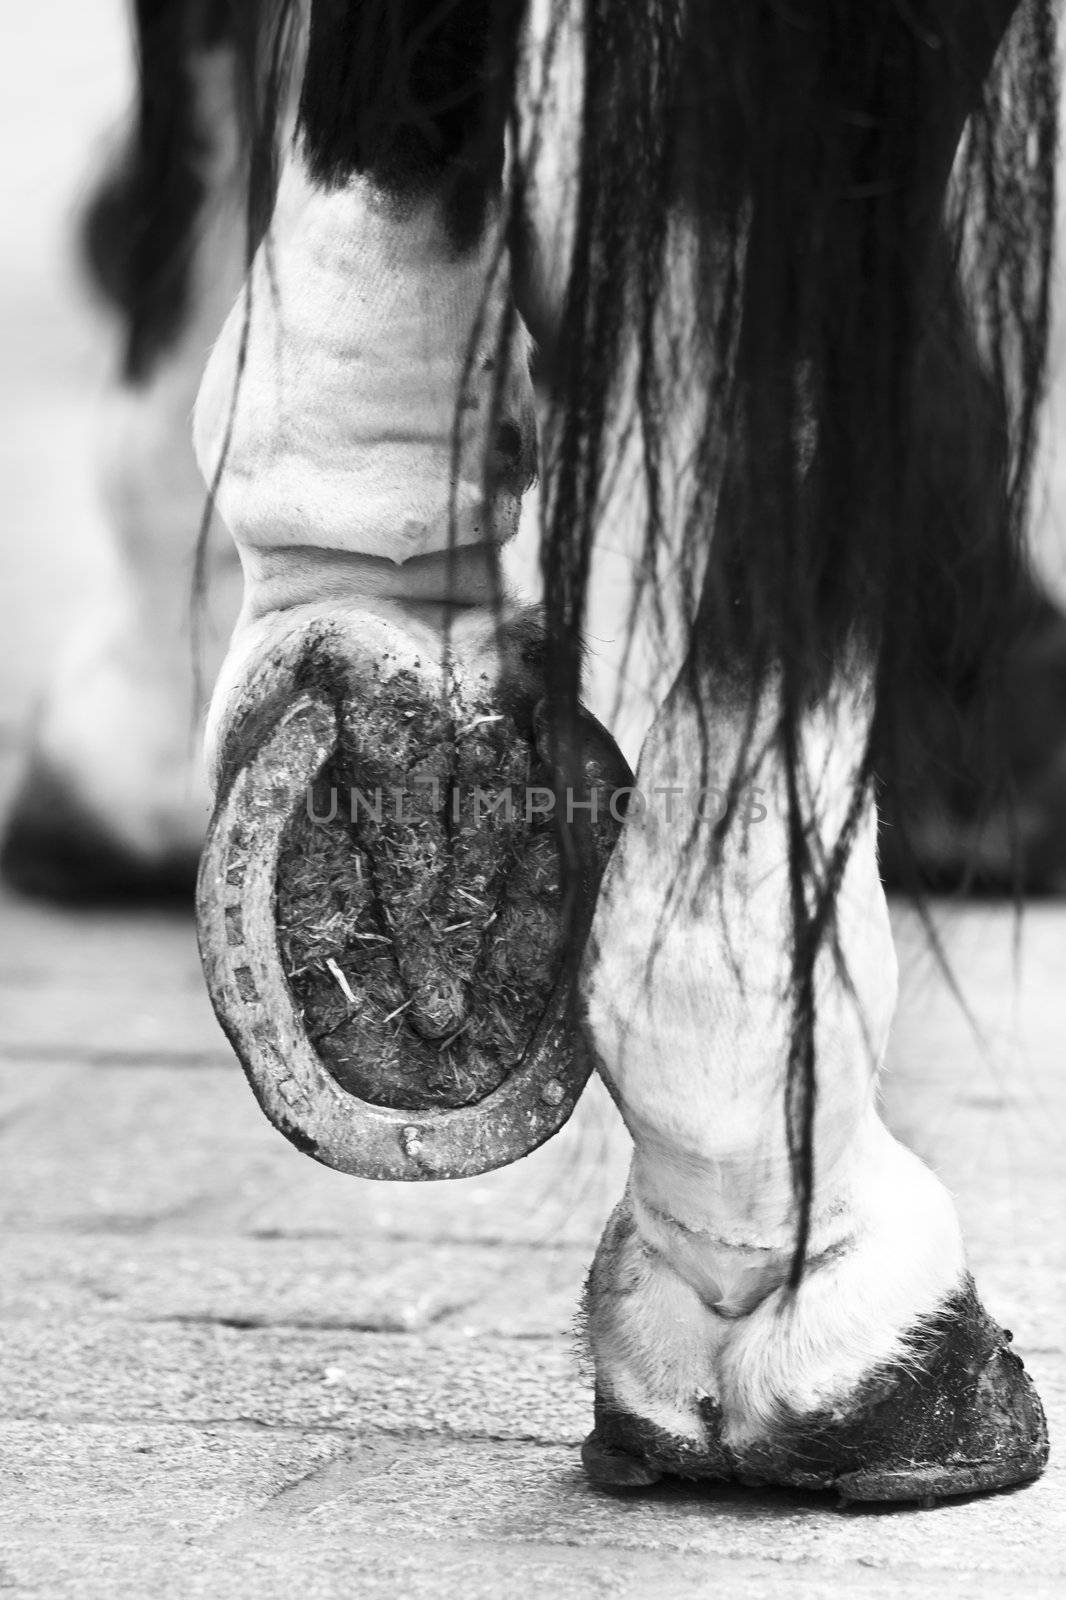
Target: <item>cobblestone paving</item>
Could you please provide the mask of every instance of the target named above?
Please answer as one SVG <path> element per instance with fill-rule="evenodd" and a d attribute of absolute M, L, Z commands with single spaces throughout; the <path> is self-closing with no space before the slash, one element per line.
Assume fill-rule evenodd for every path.
<path fill-rule="evenodd" d="M 437 1187 L 377 1186 L 331 1174 L 290 1149 L 264 1122 L 205 1006 L 190 925 L 179 917 L 70 916 L 2 900 L 0 954 L 0 1592 L 22 1595 L 386 1595 L 593 1595 L 814 1594 L 903 1595 L 931 1583 L 948 1595 L 1062 1594 L 1066 1511 L 1059 1470 L 1022 1493 L 923 1512 L 846 1512 L 818 1497 L 660 1490 L 639 1501 L 614 1502 L 586 1488 L 575 1455 L 589 1418 L 589 1393 L 572 1327 L 585 1263 L 624 1176 L 625 1143 L 603 1094 L 591 1092 L 565 1135 L 505 1173 Z M 1063 909 L 1040 909 L 1029 917 L 1016 996 L 1009 982 L 1011 919 L 986 909 L 950 918 L 948 940 L 984 1027 L 983 1047 L 921 958 L 910 962 L 889 1101 L 893 1118 L 957 1188 L 984 1294 L 1017 1337 L 1061 1431 L 1066 1423 L 1061 1148 L 1066 1112 L 1061 1063 Z"/>
<path fill-rule="evenodd" d="M 624 1175 L 625 1143 L 603 1094 L 591 1092 L 572 1126 L 548 1148 L 499 1175 L 443 1186 L 379 1186 L 337 1176 L 295 1153 L 262 1119 L 210 1016 L 200 985 L 191 926 L 181 917 L 67 915 L 0 901 L 0 1548 L 0 1593 L 52 1596 L 343 1595 L 774 1595 L 905 1595 L 931 1582 L 951 1596 L 1062 1593 L 1066 1508 L 1060 1472 L 1017 1494 L 916 1513 L 846 1512 L 817 1497 L 660 1489 L 641 1501 L 610 1501 L 585 1486 L 575 1452 L 589 1420 L 589 1392 L 572 1329 L 584 1265 Z M 921 959 L 911 960 L 891 1082 L 891 1115 L 958 1191 L 981 1284 L 993 1310 L 1013 1327 L 1061 1432 L 1066 1424 L 1061 1153 L 1066 1107 L 1061 1060 L 1063 910 L 1033 912 L 1012 999 L 1009 916 L 977 910 L 949 920 L 950 945 L 985 1032 L 983 1048 Z"/>

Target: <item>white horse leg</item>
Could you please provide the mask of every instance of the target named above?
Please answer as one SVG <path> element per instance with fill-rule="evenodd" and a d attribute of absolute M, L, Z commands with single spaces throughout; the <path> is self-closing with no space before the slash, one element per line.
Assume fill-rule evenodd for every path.
<path fill-rule="evenodd" d="M 194 435 L 201 470 L 209 483 L 221 470 L 217 505 L 240 553 L 245 577 L 245 606 L 212 711 L 212 749 L 239 682 L 280 636 L 304 629 L 324 612 L 387 615 L 439 646 L 446 618 L 455 624 L 456 641 L 492 622 L 497 547 L 516 531 L 522 493 L 536 469 L 536 436 L 527 337 L 516 318 L 505 373 L 495 369 L 497 338 L 508 300 L 507 263 L 493 225 L 470 247 L 458 248 L 437 200 L 398 203 L 362 177 L 330 190 L 316 186 L 297 156 L 284 169 L 274 221 L 208 363 L 197 402 Z"/>
<path fill-rule="evenodd" d="M 190 444 L 188 422 L 208 349 L 241 282 L 244 251 L 244 194 L 237 144 L 232 56 L 220 46 L 195 55 L 189 69 L 195 89 L 195 122 L 203 145 L 198 176 L 205 191 L 192 230 L 184 311 L 176 328 L 165 327 L 151 350 L 131 357 L 106 399 L 101 430 L 101 492 L 114 543 L 114 575 L 107 605 L 80 618 L 59 659 L 33 726 L 30 759 L 5 839 L 3 862 L 7 876 L 27 890 L 75 898 L 179 892 L 190 896 L 209 805 L 202 769 L 192 627 L 194 553 L 206 497 Z M 239 569 L 231 548 L 216 532 L 207 559 L 199 670 L 207 688 L 213 679 L 239 603 Z M 101 246 L 123 256 L 144 218 L 123 214 L 100 225 L 118 235 Z M 115 346 L 130 345 L 134 310 L 123 304 L 114 331 Z"/>
<path fill-rule="evenodd" d="M 535 471 L 536 437 L 527 337 L 511 306 L 500 220 L 491 208 L 480 237 L 457 240 L 444 199 L 430 192 L 398 200 L 362 176 L 319 187 L 296 156 L 284 170 L 273 227 L 209 362 L 197 404 L 194 439 L 205 478 L 218 480 L 218 506 L 239 548 L 246 581 L 244 607 L 215 692 L 207 737 L 220 800 L 200 907 L 213 993 L 253 1077 L 260 1052 L 213 896 L 228 894 L 230 852 L 266 847 L 255 817 L 230 808 L 239 775 L 267 761 L 308 695 L 331 725 L 319 771 L 327 823 L 311 826 L 303 767 L 279 757 L 272 816 L 288 818 L 279 856 L 255 870 L 278 885 L 271 907 L 226 901 L 247 931 L 273 918 L 266 947 L 282 957 L 253 987 L 273 996 L 272 1026 L 281 1042 L 263 1071 L 273 1086 L 273 1061 L 288 1061 L 290 1005 L 313 1054 L 308 1075 L 332 1106 L 335 1084 L 365 1102 L 413 1111 L 474 1105 L 531 1061 L 559 1073 L 529 1115 L 504 1116 L 448 1162 L 497 1164 L 545 1137 L 574 1104 L 564 1084 L 572 1062 L 559 1021 L 570 988 L 563 968 L 560 859 L 552 824 L 533 808 L 551 800 L 553 752 L 538 707 L 545 694 L 541 629 L 498 577 L 498 548 L 517 531 L 521 498 Z M 416 1129 L 406 1144 L 390 1132 L 374 1173 L 407 1169 L 423 1146 Z M 330 1147 L 338 1164 L 368 1159 L 368 1145 L 341 1135 Z M 614 759 L 604 730 L 585 724 L 593 764 Z M 354 796 L 368 793 L 378 815 L 367 825 Z M 293 1136 L 287 1101 L 273 1118 Z M 604 804 L 600 828 L 617 834 Z"/>
<path fill-rule="evenodd" d="M 1040 1405 L 1007 1342 L 975 1300 L 953 1202 L 933 1173 L 892 1138 L 878 1116 L 875 1089 L 896 997 L 896 962 L 876 860 L 874 811 L 868 805 L 841 887 L 837 928 L 847 979 L 825 952 L 816 971 L 817 1088 L 813 1130 L 813 1198 L 806 1270 L 796 1291 L 787 1288 L 797 1223 L 785 1122 L 785 1068 L 789 1039 L 790 913 L 784 779 L 769 733 L 773 708 L 768 694 L 737 821 L 705 883 L 696 880 L 685 854 L 700 784 L 698 722 L 684 691 L 676 688 L 645 743 L 637 780 L 649 809 L 627 826 L 606 874 L 586 965 L 588 1024 L 602 1072 L 635 1140 L 629 1185 L 601 1243 L 589 1282 L 586 1314 L 597 1383 L 597 1427 L 585 1454 L 593 1478 L 613 1485 L 649 1481 L 661 1472 L 839 1488 L 855 1498 L 918 1498 L 998 1486 L 1038 1473 L 1048 1450 Z M 807 723 L 805 759 L 820 837 L 829 848 L 840 829 L 867 718 L 862 695 L 843 686 Z M 731 771 L 742 737 L 743 711 L 723 684 L 709 736 L 709 775 Z"/>

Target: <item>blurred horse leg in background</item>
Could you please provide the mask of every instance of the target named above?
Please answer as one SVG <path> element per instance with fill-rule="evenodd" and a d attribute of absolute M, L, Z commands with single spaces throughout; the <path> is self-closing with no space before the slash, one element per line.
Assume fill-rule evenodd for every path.
<path fill-rule="evenodd" d="M 236 109 L 239 88 L 225 0 L 142 0 L 135 9 L 141 84 L 131 123 L 89 201 L 80 229 L 85 269 L 113 324 L 114 373 L 99 424 L 98 468 L 104 508 L 118 558 L 108 593 L 75 619 L 51 669 L 30 732 L 30 749 L 3 843 L 2 870 L 9 883 L 26 892 L 73 901 L 190 898 L 208 810 L 194 655 L 194 559 L 206 496 L 192 451 L 189 420 L 207 352 L 242 281 L 246 230 L 246 197 Z M 205 574 L 207 604 L 200 631 L 200 698 L 210 688 L 240 600 L 240 570 L 228 539 L 209 546 Z"/>

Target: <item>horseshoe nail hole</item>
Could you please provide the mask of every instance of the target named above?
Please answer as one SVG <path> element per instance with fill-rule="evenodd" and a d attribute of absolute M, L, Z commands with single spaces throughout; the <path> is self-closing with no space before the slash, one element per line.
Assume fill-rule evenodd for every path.
<path fill-rule="evenodd" d="M 259 993 L 251 969 L 246 966 L 235 968 L 234 977 L 238 992 L 242 1000 L 250 1002 L 259 1001 Z"/>

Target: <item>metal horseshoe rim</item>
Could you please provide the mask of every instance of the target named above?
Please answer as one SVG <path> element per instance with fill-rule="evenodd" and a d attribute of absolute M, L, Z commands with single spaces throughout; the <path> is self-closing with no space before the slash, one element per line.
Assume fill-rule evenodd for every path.
<path fill-rule="evenodd" d="M 335 750 L 339 720 L 332 704 L 318 693 L 296 692 L 220 795 L 202 854 L 197 889 L 197 920 L 201 960 L 213 1007 L 266 1116 L 298 1149 L 338 1171 L 373 1179 L 420 1181 L 473 1176 L 514 1162 L 550 1138 L 568 1120 L 592 1070 L 584 1050 L 574 1047 L 568 1015 L 571 982 L 562 974 L 548 997 L 541 1020 L 521 1060 L 496 1089 L 469 1106 L 415 1111 L 370 1104 L 341 1087 L 310 1044 L 281 964 L 275 923 L 276 879 L 283 837 L 294 808 Z"/>

